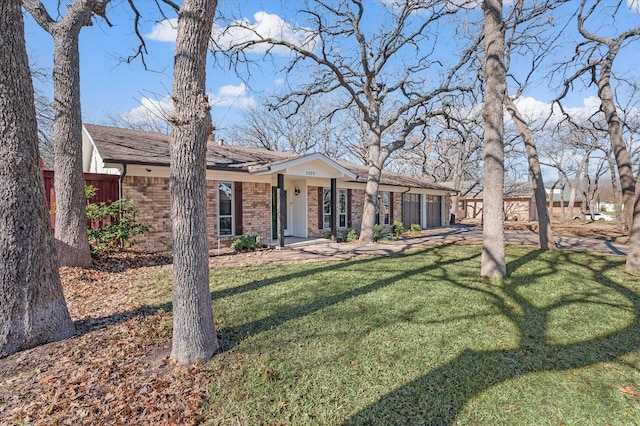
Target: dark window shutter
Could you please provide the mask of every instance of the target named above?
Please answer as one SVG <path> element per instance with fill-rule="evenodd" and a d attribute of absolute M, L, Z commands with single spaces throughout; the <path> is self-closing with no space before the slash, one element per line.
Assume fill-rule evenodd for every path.
<path fill-rule="evenodd" d="M 389 194 L 389 212 L 390 220 L 389 218 L 390 224 L 393 224 L 394 220 L 393 216 L 394 206 L 394 194 L 395 193 L 391 192 Z"/>
<path fill-rule="evenodd" d="M 322 230 L 323 228 L 323 196 L 324 192 L 322 187 L 318 187 L 318 229 Z"/>
<path fill-rule="evenodd" d="M 235 227 L 235 235 L 243 235 L 243 224 L 242 217 L 243 219 L 242 198 L 242 182 L 234 182 L 234 207 L 235 211 L 234 215 Z"/>
<path fill-rule="evenodd" d="M 347 189 L 347 227 L 352 227 L 352 191 L 351 189 Z"/>

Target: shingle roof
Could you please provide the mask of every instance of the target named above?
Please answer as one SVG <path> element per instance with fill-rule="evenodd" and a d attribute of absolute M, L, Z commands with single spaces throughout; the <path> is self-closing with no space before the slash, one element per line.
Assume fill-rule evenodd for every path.
<path fill-rule="evenodd" d="M 120 163 L 169 166 L 170 162 L 169 147 L 169 135 L 164 134 L 90 124 L 84 125 L 97 148 L 103 161 L 107 163 Z M 212 169 L 229 169 L 248 172 L 250 166 L 272 166 L 282 162 L 300 157 L 299 155 L 274 151 L 253 149 L 232 145 L 220 145 L 214 142 L 208 142 L 207 157 L 207 168 Z M 431 189 L 445 191 L 452 191 L 448 186 L 431 183 L 404 175 L 383 170 L 380 183 L 395 186 Z M 358 176 L 356 182 L 367 183 L 368 168 L 364 166 L 343 162 L 338 163 Z"/>

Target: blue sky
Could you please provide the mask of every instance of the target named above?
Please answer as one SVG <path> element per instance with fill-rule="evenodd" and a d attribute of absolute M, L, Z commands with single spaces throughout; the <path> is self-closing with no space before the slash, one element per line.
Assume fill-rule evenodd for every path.
<path fill-rule="evenodd" d="M 170 92 L 174 45 L 173 40 L 174 31 L 168 23 L 154 21 L 159 18 L 153 11 L 153 1 L 137 1 L 146 19 L 141 22 L 141 33 L 145 35 L 148 49 L 147 62 L 149 70 L 145 71 L 141 62 L 137 60 L 129 65 L 120 59 L 132 53 L 138 42 L 133 32 L 132 16 L 124 0 L 113 0 L 108 11 L 109 20 L 115 25 L 111 28 L 98 17 L 93 26 L 83 28 L 80 35 L 81 77 L 81 88 L 83 119 L 87 123 L 108 124 L 110 114 L 139 114 L 157 109 L 157 105 L 168 102 L 167 96 Z M 255 107 L 261 95 L 277 90 L 287 76 L 277 73 L 277 64 L 264 60 L 259 68 L 253 70 L 254 78 L 249 89 L 231 70 L 218 68 L 212 65 L 208 67 L 208 89 L 212 99 L 212 116 L 215 124 L 223 134 L 228 127 L 241 118 L 242 109 Z M 218 9 L 226 14 L 241 17 L 267 31 L 271 28 L 280 28 L 287 23 L 301 18 L 295 16 L 295 10 L 302 2 L 290 0 L 219 0 Z M 52 65 L 53 42 L 49 34 L 43 32 L 25 12 L 27 47 L 33 65 L 50 69 Z M 600 21 L 598 30 L 625 28 L 638 25 L 640 16 L 637 12 L 639 0 L 627 0 L 628 7 L 623 9 L 616 22 Z M 527 92 L 522 104 L 522 108 L 534 115 L 538 109 L 545 108 L 546 103 L 554 94 L 546 84 L 539 84 Z M 577 91 L 569 99 L 569 106 L 579 108 L 586 104 L 593 109 L 595 90 Z M 626 52 L 619 66 L 637 75 L 637 59 Z M 43 1 L 53 15 L 58 0 Z M 568 40 L 576 35 L 572 30 L 561 35 Z M 46 84 L 40 88 L 51 96 L 51 86 Z M 365 3 L 373 3 L 377 0 L 365 0 Z M 627 52 L 638 50 L 627 48 Z"/>

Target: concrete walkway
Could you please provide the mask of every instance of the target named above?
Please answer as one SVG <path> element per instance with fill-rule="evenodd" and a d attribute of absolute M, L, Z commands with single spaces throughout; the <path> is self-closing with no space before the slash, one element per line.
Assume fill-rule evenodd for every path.
<path fill-rule="evenodd" d="M 431 245 L 439 245 L 463 241 L 481 243 L 482 239 L 482 228 L 475 226 L 450 226 L 452 227 L 441 228 L 424 231 L 419 236 L 406 238 L 396 241 L 387 241 L 380 243 L 367 244 L 351 243 L 337 243 L 326 240 L 317 240 L 311 241 L 307 244 L 296 244 L 285 247 L 285 251 L 289 250 L 303 253 L 329 257 L 351 258 L 355 256 L 368 255 L 377 256 L 398 253 L 408 249 Z M 602 239 L 588 238 L 567 234 L 556 234 L 555 239 L 558 249 L 618 255 L 624 256 L 627 252 L 627 245 L 613 242 Z M 525 230 L 505 230 L 505 240 L 507 244 L 526 245 L 539 246 L 539 237 L 536 232 Z"/>

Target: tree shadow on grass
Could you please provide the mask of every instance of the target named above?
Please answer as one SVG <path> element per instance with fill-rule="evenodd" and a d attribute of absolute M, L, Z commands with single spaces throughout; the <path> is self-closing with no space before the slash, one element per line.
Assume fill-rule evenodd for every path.
<path fill-rule="evenodd" d="M 557 271 L 552 264 L 547 271 L 533 272 L 507 280 L 500 286 L 487 282 L 485 288 L 475 287 L 468 289 L 489 295 L 502 314 L 509 318 L 519 330 L 520 343 L 517 348 L 501 350 L 465 350 L 448 363 L 388 394 L 344 421 L 345 425 L 411 424 L 442 425 L 452 425 L 464 406 L 475 396 L 492 387 L 524 374 L 547 371 L 557 371 L 584 367 L 596 363 L 613 361 L 621 356 L 640 349 L 640 298 L 635 292 L 605 276 L 607 270 L 620 266 L 622 261 L 614 262 L 595 256 L 604 262 L 604 267 L 580 265 L 589 270 L 593 279 L 605 288 L 616 292 L 630 302 L 634 320 L 625 327 L 607 335 L 595 337 L 587 341 L 565 344 L 554 344 L 547 342 L 545 331 L 549 321 L 549 315 L 556 309 L 575 303 L 595 303 L 591 294 L 574 294 L 547 306 L 536 306 L 522 296 L 520 290 L 544 275 L 550 275 Z M 537 258 L 541 253 L 537 251 L 520 257 L 508 265 L 509 276 L 513 276 L 514 271 Z M 571 262 L 572 253 L 561 254 L 566 262 Z M 457 285 L 468 287 L 458 281 Z M 498 286 L 502 293 L 494 290 Z"/>
<path fill-rule="evenodd" d="M 383 279 L 375 280 L 368 284 L 333 295 L 320 297 L 309 303 L 286 308 L 260 319 L 235 326 L 222 329 L 218 334 L 221 344 L 220 351 L 227 351 L 236 346 L 243 339 L 271 329 L 289 321 L 304 317 L 325 308 L 365 294 L 373 292 L 405 279 L 438 270 L 443 270 L 447 266 L 456 263 L 462 263 L 478 257 L 478 254 L 473 254 L 466 257 L 461 257 L 449 260 L 440 260 L 409 271 L 403 271 Z M 371 262 L 380 261 L 379 257 L 367 259 L 341 262 L 290 274 L 282 275 L 267 279 L 255 281 L 235 288 L 212 293 L 212 298 L 224 297 L 262 288 L 267 286 L 317 274 L 355 266 L 361 266 Z M 408 258 L 421 255 L 428 251 L 435 252 L 453 244 L 448 244 L 394 255 L 390 257 L 401 261 Z"/>

